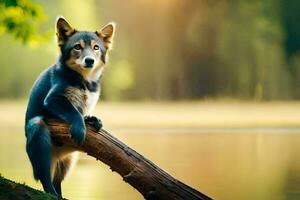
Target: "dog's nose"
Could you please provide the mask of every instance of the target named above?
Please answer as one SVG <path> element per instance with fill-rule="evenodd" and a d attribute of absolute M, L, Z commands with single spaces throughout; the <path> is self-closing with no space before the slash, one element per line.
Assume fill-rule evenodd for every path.
<path fill-rule="evenodd" d="M 94 59 L 90 57 L 86 57 L 84 61 L 87 67 L 92 67 L 94 63 Z"/>

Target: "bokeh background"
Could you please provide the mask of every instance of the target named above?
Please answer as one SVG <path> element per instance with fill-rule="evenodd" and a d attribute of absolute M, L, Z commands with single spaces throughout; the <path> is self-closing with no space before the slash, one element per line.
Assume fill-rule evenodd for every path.
<path fill-rule="evenodd" d="M 131 0 L 127 1 L 115 0 L 108 1 L 100 0 L 0 0 L 0 173 L 4 176 L 40 189 L 40 185 L 33 180 L 29 162 L 25 154 L 24 117 L 28 95 L 32 85 L 39 73 L 56 61 L 59 54 L 55 36 L 55 20 L 58 15 L 62 15 L 78 30 L 98 30 L 108 22 L 113 21 L 117 24 L 116 35 L 103 80 L 103 94 L 94 114 L 103 119 L 106 128 L 112 131 L 116 136 L 174 176 L 208 195 L 217 199 L 250 199 L 263 200 L 300 199 L 300 167 L 300 101 L 300 0 L 220 0 L 216 1 L 202 0 Z M 141 199 L 142 197 L 106 167 L 81 153 L 79 163 L 64 183 L 65 198 L 76 199 Z"/>
<path fill-rule="evenodd" d="M 33 81 L 41 71 L 55 61 L 58 53 L 54 39 L 54 23 L 57 15 L 62 15 L 71 22 L 73 26 L 83 30 L 98 30 L 109 21 L 116 21 L 117 29 L 114 47 L 104 83 L 104 100 L 139 100 L 143 99 L 160 100 L 173 100 L 230 97 L 254 100 L 300 99 L 299 79 L 300 39 L 299 12 L 300 3 L 296 0 L 252 0 L 186 1 L 174 0 L 154 1 L 147 0 L 113 1 L 36 1 L 38 8 L 29 1 L 4 0 L 2 4 L 1 21 L 1 44 L 0 48 L 2 76 L 0 84 L 0 97 L 26 98 Z M 12 33 L 13 37 L 6 33 Z"/>

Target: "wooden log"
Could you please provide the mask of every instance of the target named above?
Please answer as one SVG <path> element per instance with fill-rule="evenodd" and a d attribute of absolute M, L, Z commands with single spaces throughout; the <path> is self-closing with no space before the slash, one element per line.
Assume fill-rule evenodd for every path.
<path fill-rule="evenodd" d="M 80 147 L 75 145 L 72 140 L 69 131 L 69 126 L 65 123 L 54 120 L 48 120 L 47 124 L 51 133 L 51 136 L 54 141 L 75 147 L 109 166 L 114 171 L 121 175 L 124 181 L 128 183 L 136 189 L 143 195 L 145 199 L 176 200 L 210 200 L 211 198 L 187 185 L 172 177 L 153 163 L 132 149 L 103 129 L 98 132 L 92 127 L 87 124 L 87 129 L 86 138 L 84 144 Z"/>

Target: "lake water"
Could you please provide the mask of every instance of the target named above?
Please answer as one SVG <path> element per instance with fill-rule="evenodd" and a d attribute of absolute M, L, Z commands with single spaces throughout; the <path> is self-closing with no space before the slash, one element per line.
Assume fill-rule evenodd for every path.
<path fill-rule="evenodd" d="M 133 128 L 115 128 L 109 130 L 123 142 L 152 161 L 173 176 L 187 184 L 215 199 L 226 200 L 287 200 L 300 199 L 300 129 L 294 128 L 200 128 L 170 128 L 162 127 L 133 129 Z M 143 199 L 141 195 L 129 185 L 125 183 L 119 175 L 111 171 L 108 166 L 86 155 L 81 152 L 79 161 L 62 185 L 64 197 L 71 199 L 100 199 L 119 200 L 127 199 L 131 200 Z M 25 152 L 25 139 L 22 121 L 22 108 L 15 116 L 18 116 L 14 122 L 12 115 L 5 117 L 3 112 L 0 124 L 0 172 L 4 177 L 41 189 L 40 184 L 34 181 L 29 161 Z"/>
<path fill-rule="evenodd" d="M 300 135 L 296 131 L 258 130 L 192 130 L 185 131 L 160 130 L 146 131 L 139 130 L 124 131 L 118 130 L 121 134 L 115 135 L 133 148 L 154 162 L 169 173 L 182 181 L 216 199 L 271 200 L 294 199 L 300 199 Z M 110 171 L 108 167 L 82 153 L 77 165 L 63 183 L 64 197 L 71 199 L 143 199 L 138 193 L 123 181 L 119 175 Z M 14 129 L 0 133 L 0 171 L 3 176 L 40 189 L 40 185 L 33 180 L 30 165 L 24 150 L 24 135 L 20 129 Z"/>

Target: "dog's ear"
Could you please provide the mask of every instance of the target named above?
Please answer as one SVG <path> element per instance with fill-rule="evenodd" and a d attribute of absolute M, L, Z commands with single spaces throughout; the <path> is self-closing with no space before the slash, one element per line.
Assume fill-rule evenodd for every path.
<path fill-rule="evenodd" d="M 112 46 L 113 39 L 115 31 L 115 23 L 113 22 L 111 22 L 109 23 L 103 27 L 100 31 L 96 31 L 96 34 L 103 40 L 105 48 L 108 50 L 110 50 Z"/>
<path fill-rule="evenodd" d="M 59 47 L 60 46 L 62 46 L 69 37 L 75 33 L 75 29 L 73 29 L 70 25 L 64 18 L 60 16 L 60 17 L 57 18 L 56 25 L 56 33 Z"/>

